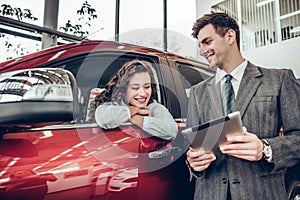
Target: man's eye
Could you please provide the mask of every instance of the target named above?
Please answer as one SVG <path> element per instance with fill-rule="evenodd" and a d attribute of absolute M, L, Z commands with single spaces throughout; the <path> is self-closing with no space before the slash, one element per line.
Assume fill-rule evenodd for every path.
<path fill-rule="evenodd" d="M 212 43 L 212 40 L 208 40 L 206 43 L 207 45 L 208 43 L 208 45 Z"/>

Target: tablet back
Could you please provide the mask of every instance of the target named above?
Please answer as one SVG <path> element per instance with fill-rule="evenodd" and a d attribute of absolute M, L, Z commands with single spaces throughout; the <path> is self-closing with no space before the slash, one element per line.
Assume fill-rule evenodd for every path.
<path fill-rule="evenodd" d="M 214 150 L 220 146 L 218 145 L 225 143 L 227 135 L 236 134 L 242 134 L 243 130 L 240 116 L 240 112 L 237 111 L 229 114 L 226 116 L 207 122 L 206 123 L 183 130 L 182 133 L 189 143 L 191 147 L 195 148 L 199 148 L 201 147 L 208 151 Z"/>

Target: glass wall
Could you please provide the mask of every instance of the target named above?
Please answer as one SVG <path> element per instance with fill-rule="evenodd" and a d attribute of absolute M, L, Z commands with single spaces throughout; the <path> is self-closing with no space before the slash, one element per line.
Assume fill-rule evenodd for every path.
<path fill-rule="evenodd" d="M 138 0 L 120 0 L 120 32 L 119 41 L 129 43 L 161 49 L 163 48 L 163 14 L 163 1 L 161 0 L 144 1 Z"/>
<path fill-rule="evenodd" d="M 9 59 L 22 56 L 29 53 L 35 52 L 41 49 L 41 35 L 34 32 L 30 32 L 7 26 L 3 25 L 0 25 L 0 43 L 1 49 L 0 58 L 0 62 Z M 44 1 L 34 1 L 34 3 L 29 1 L 7 0 L 0 0 L 0 16 L 1 16 L 28 23 L 40 26 L 43 24 L 43 19 Z M 23 35 L 23 37 L 17 36 L 18 35 Z"/>
<path fill-rule="evenodd" d="M 62 27 L 66 27 L 66 23 L 70 22 L 70 24 L 74 26 L 79 25 L 81 26 L 81 31 L 82 31 L 88 34 L 83 35 L 88 38 L 86 39 L 105 40 L 114 39 L 115 27 L 115 20 L 116 0 L 87 0 L 89 1 L 81 0 L 75 0 L 70 3 L 70 1 L 60 0 L 59 4 L 58 27 L 59 31 L 64 31 Z M 93 14 L 91 15 L 87 13 L 90 10 L 94 9 Z M 87 12 L 81 15 L 79 13 L 82 9 Z M 96 15 L 96 18 L 92 17 L 92 15 Z"/>
<path fill-rule="evenodd" d="M 258 47 L 267 45 L 300 36 L 300 0 L 227 0 L 216 5 L 212 6 L 212 12 L 225 12 L 237 19 L 240 22 L 242 43 L 241 46 L 243 50 L 246 50 Z M 239 19 L 238 13 L 241 13 Z M 239 9 L 237 5 L 241 5 Z"/>
<path fill-rule="evenodd" d="M 58 22 L 57 29 L 61 32 L 74 35 L 74 28 L 82 27 L 78 30 L 84 32 L 84 37 L 93 40 L 115 40 L 116 0 L 73 0 L 72 2 L 64 0 L 59 0 Z M 131 43 L 154 48 L 164 50 L 164 0 L 154 0 L 150 1 L 144 0 L 120 0 L 119 42 Z M 196 17 L 195 4 L 194 0 L 185 1 L 179 0 L 167 0 L 167 51 L 190 57 L 196 57 L 197 53 L 197 48 L 196 41 L 191 36 L 191 29 Z M 25 31 L 18 29 L 13 29 L 17 33 L 23 33 L 32 37 L 26 39 L 20 35 L 17 37 L 7 33 L 4 34 L 1 30 L 12 28 L 0 25 L 0 35 L 6 35 L 0 38 L 0 45 L 7 47 L 6 53 L 0 55 L 0 62 L 9 58 L 13 58 L 41 50 L 41 45 L 42 35 L 38 33 Z M 30 0 L 23 1 L 13 0 L 1 0 L 0 5 L 6 4 L 12 6 L 13 8 L 30 9 L 32 15 L 38 18 L 35 20 L 31 20 L 21 19 L 21 21 L 36 25 L 42 27 L 44 19 L 44 0 L 40 1 Z M 95 18 L 88 14 L 80 15 L 83 5 L 96 10 L 94 11 Z M 58 44 L 69 42 L 68 41 L 57 38 Z M 4 16 L 3 12 L 4 6 L 0 6 L 0 16 Z M 12 18 L 12 16 L 5 15 L 5 17 Z"/>

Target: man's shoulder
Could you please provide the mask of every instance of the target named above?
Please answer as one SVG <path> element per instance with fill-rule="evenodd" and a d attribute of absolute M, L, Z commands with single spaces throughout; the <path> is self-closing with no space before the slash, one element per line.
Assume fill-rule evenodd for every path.
<path fill-rule="evenodd" d="M 262 77 L 268 78 L 271 77 L 275 77 L 273 78 L 277 77 L 280 78 L 284 76 L 284 74 L 288 73 L 292 73 L 292 70 L 290 69 L 284 68 L 280 68 L 264 67 L 255 65 L 251 63 L 250 62 L 250 67 L 256 67 L 260 73 L 261 73 Z"/>
<path fill-rule="evenodd" d="M 287 73 L 285 72 L 289 70 L 290 69 L 282 68 L 273 68 L 257 66 L 261 72 L 272 73 L 276 73 L 274 74 L 279 73 L 277 74 Z"/>
<path fill-rule="evenodd" d="M 202 81 L 196 84 L 191 87 L 191 90 L 197 90 L 202 89 L 207 87 L 207 85 L 211 84 L 215 84 L 214 80 L 215 78 L 215 76 L 211 76 L 213 77 L 209 77 L 209 78 Z"/>

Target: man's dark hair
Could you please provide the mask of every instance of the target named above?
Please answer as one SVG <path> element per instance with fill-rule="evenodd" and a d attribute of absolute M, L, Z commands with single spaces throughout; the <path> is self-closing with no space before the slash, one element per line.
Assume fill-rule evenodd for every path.
<path fill-rule="evenodd" d="M 224 13 L 216 12 L 218 13 L 206 14 L 195 22 L 192 29 L 193 31 L 192 35 L 193 37 L 198 39 L 198 35 L 200 30 L 205 26 L 209 24 L 212 24 L 217 34 L 218 34 L 223 37 L 224 37 L 228 30 L 231 29 L 235 31 L 236 35 L 236 39 L 239 50 L 240 48 L 240 33 L 239 26 L 235 19 L 229 16 L 228 14 Z"/>

